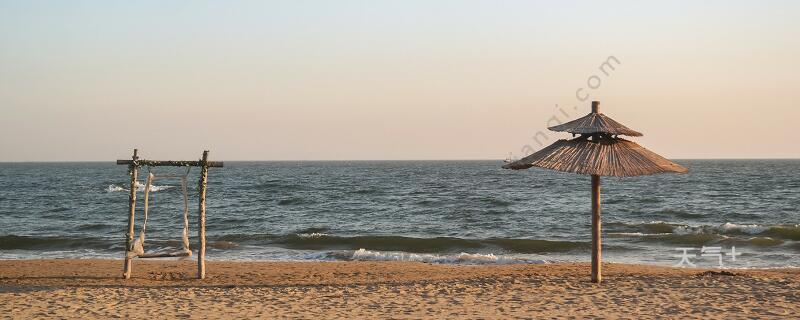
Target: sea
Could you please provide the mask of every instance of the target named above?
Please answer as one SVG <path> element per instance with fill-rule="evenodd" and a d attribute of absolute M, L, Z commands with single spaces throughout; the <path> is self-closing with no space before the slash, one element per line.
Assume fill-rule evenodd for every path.
<path fill-rule="evenodd" d="M 429 263 L 470 265 L 590 261 L 591 244 L 590 177 L 539 169 L 515 171 L 502 169 L 499 161 L 343 161 L 225 162 L 225 168 L 210 168 L 207 195 L 207 260 L 258 261 L 416 261 Z M 603 259 L 608 262 L 713 268 L 757 268 L 800 267 L 800 160 L 676 160 L 690 170 L 688 174 L 670 174 L 625 178 L 602 177 L 602 213 Z M 0 259 L 123 258 L 127 224 L 130 177 L 126 166 L 102 162 L 77 163 L 0 163 Z M 189 229 L 192 250 L 197 250 L 198 183 L 199 169 L 159 167 L 142 169 L 139 178 L 143 183 L 149 171 L 157 177 L 150 192 L 145 251 L 164 252 L 181 247 L 184 203 L 180 176 L 188 173 Z M 144 184 L 137 186 L 136 234 L 142 229 Z"/>

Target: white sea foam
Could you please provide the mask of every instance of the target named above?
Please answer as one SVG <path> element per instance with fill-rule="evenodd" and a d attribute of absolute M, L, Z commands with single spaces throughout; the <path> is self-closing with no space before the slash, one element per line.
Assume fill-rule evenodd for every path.
<path fill-rule="evenodd" d="M 319 238 L 324 237 L 329 235 L 325 233 L 300 233 L 296 236 L 303 238 Z"/>
<path fill-rule="evenodd" d="M 685 226 L 675 226 L 673 229 L 672 233 L 680 235 L 695 234 L 700 233 L 702 232 L 701 228 L 697 227 Z"/>
<path fill-rule="evenodd" d="M 680 235 L 695 234 L 709 233 L 722 234 L 740 232 L 745 234 L 754 235 L 762 234 L 770 229 L 770 226 L 765 226 L 754 224 L 745 224 L 741 225 L 728 222 L 717 226 L 711 225 L 680 225 L 663 222 L 657 221 L 659 222 L 650 222 L 651 224 L 656 223 L 660 223 L 672 225 L 674 226 L 672 233 Z"/>
<path fill-rule="evenodd" d="M 108 186 L 107 191 L 108 192 L 127 192 L 130 190 L 121 186 L 115 185 L 113 184 Z M 153 185 L 149 188 L 151 192 L 156 192 L 165 190 L 171 188 L 175 187 L 173 186 L 165 185 L 161 186 Z M 137 181 L 136 185 L 137 189 L 137 191 L 143 192 L 145 188 L 145 185 Z"/>
<path fill-rule="evenodd" d="M 748 234 L 753 235 L 762 233 L 770 228 L 754 224 L 744 225 L 739 225 L 731 223 L 725 223 L 718 228 L 723 232 L 734 231 L 739 231 Z"/>
<path fill-rule="evenodd" d="M 173 186 L 163 185 L 165 186 L 151 186 L 151 192 L 156 192 L 161 191 L 175 187 Z M 142 186 L 141 191 L 144 191 L 144 189 Z"/>
<path fill-rule="evenodd" d="M 351 260 L 368 261 L 410 261 L 430 263 L 453 264 L 535 264 L 548 263 L 543 260 L 528 260 L 510 257 L 497 256 L 493 254 L 462 253 L 449 255 L 445 254 L 422 254 L 402 252 L 387 252 L 366 250 L 362 248 L 353 252 Z"/>
<path fill-rule="evenodd" d="M 653 233 L 631 232 L 608 232 L 610 233 L 606 233 L 611 236 L 628 237 L 639 237 L 658 236 L 669 235 L 673 233 Z"/>
<path fill-rule="evenodd" d="M 119 186 L 115 185 L 109 185 L 107 189 L 107 192 L 116 192 L 127 191 L 127 190 Z"/>

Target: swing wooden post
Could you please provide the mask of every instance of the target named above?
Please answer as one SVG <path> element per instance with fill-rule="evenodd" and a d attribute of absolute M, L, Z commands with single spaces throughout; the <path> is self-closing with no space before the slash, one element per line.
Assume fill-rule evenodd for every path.
<path fill-rule="evenodd" d="M 129 166 L 129 173 L 131 176 L 130 182 L 129 205 L 128 228 L 127 227 L 125 246 L 126 249 L 124 261 L 124 268 L 123 275 L 124 279 L 129 279 L 131 275 L 132 259 L 128 254 L 128 252 L 132 251 L 135 221 L 134 223 L 135 216 L 137 179 L 138 175 L 138 167 L 137 163 L 138 157 L 138 149 L 134 149 L 131 163 Z"/>
<path fill-rule="evenodd" d="M 134 149 L 132 160 L 116 160 L 117 165 L 127 165 L 131 174 L 129 200 L 128 223 L 128 227 L 125 236 L 125 259 L 123 275 L 123 279 L 130 279 L 132 271 L 132 260 L 134 256 L 128 254 L 133 251 L 135 228 L 135 218 L 137 183 L 138 174 L 140 166 L 147 166 L 151 167 L 162 166 L 191 167 L 201 167 L 201 171 L 198 186 L 199 200 L 198 205 L 198 239 L 199 243 L 198 250 L 198 272 L 197 277 L 204 280 L 206 273 L 205 263 L 206 241 L 205 223 L 206 221 L 206 196 L 208 177 L 208 169 L 212 167 L 224 167 L 223 161 L 208 161 L 208 155 L 209 151 L 204 151 L 201 159 L 197 161 L 174 161 L 140 160 L 138 156 L 138 149 Z"/>
<path fill-rule="evenodd" d="M 206 271 L 205 264 L 206 240 L 205 228 L 206 222 L 206 194 L 208 170 L 207 160 L 209 151 L 203 151 L 202 164 L 198 189 L 199 195 L 198 233 L 198 238 L 199 244 L 197 262 L 198 260 L 198 279 L 204 279 Z"/>

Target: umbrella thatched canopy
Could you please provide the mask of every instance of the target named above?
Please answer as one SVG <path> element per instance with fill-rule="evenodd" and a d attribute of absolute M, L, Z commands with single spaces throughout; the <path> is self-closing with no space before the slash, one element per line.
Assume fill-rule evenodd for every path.
<path fill-rule="evenodd" d="M 581 135 L 570 140 L 560 140 L 547 147 L 524 158 L 504 165 L 503 168 L 517 170 L 538 167 L 573 173 L 592 175 L 593 242 L 592 259 L 592 282 L 601 282 L 600 198 L 600 176 L 614 176 L 621 177 L 647 175 L 663 173 L 686 173 L 688 169 L 666 159 L 634 142 L 617 137 L 618 135 L 635 136 L 642 136 L 642 134 L 627 127 L 599 112 L 599 101 L 592 101 L 592 113 L 580 118 L 557 126 L 549 127 L 553 131 L 567 132 Z"/>
<path fill-rule="evenodd" d="M 560 140 L 545 148 L 522 159 L 505 165 L 504 168 L 511 169 L 526 169 L 535 166 L 555 170 L 573 173 L 623 177 L 675 172 L 686 172 L 686 168 L 674 163 L 631 141 L 620 138 L 602 138 L 597 141 L 589 140 L 587 135 L 570 140 Z"/>
<path fill-rule="evenodd" d="M 604 133 L 612 135 L 622 135 L 638 137 L 643 135 L 641 133 L 628 128 L 625 126 L 597 111 L 598 110 L 594 108 L 593 112 L 581 118 L 556 126 L 548 128 L 553 131 L 563 132 L 567 132 L 575 134 L 583 134 Z M 597 105 L 593 105 L 593 108 L 597 107 Z"/>

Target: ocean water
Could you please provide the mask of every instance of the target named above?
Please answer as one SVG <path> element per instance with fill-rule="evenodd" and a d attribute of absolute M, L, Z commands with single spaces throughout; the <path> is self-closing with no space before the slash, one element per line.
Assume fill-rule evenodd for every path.
<path fill-rule="evenodd" d="M 590 177 L 537 169 L 514 171 L 501 169 L 501 161 L 344 161 L 340 162 L 226 162 L 226 168 L 211 168 L 209 176 L 207 222 L 208 260 L 397 260 L 474 264 L 590 261 Z M 678 265 L 685 247 L 688 261 L 699 267 L 719 267 L 720 255 L 724 267 L 800 267 L 800 160 L 678 160 L 690 170 L 690 174 L 602 179 L 604 261 Z M 0 163 L 0 259 L 55 258 L 122 258 L 127 220 L 127 168 L 109 163 Z M 145 246 L 148 252 L 180 247 L 182 202 L 179 178 L 157 179 L 153 192 Z M 198 171 L 190 172 L 190 234 L 195 245 Z M 153 168 L 156 176 L 180 174 L 183 168 Z M 141 206 L 137 214 L 137 234 L 142 222 Z"/>

